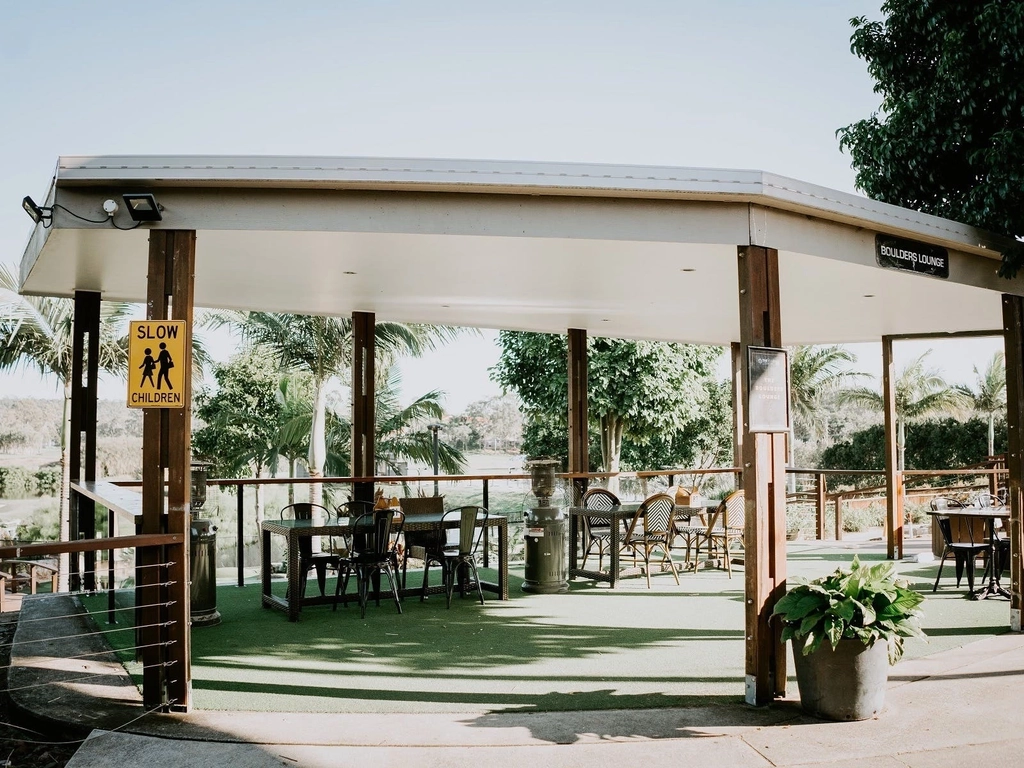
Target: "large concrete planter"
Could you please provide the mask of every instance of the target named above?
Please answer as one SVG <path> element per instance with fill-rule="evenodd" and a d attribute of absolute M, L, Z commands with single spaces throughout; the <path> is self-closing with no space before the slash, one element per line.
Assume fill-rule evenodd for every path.
<path fill-rule="evenodd" d="M 869 719 L 882 711 L 884 704 L 889 665 L 887 644 L 882 640 L 868 647 L 856 639 L 842 639 L 834 651 L 828 641 L 823 642 L 817 651 L 807 656 L 802 655 L 800 647 L 794 647 L 795 664 L 802 708 L 807 713 L 816 717 L 840 721 Z"/>

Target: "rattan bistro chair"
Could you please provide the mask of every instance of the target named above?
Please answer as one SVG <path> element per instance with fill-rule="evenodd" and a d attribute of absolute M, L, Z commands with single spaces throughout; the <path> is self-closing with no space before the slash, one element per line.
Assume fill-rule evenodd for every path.
<path fill-rule="evenodd" d="M 707 544 L 709 554 L 720 553 L 730 580 L 731 578 L 732 545 L 736 542 L 743 543 L 745 502 L 744 491 L 740 490 L 731 493 L 723 500 L 711 515 L 706 531 L 698 539 L 696 545 L 696 562 L 700 563 L 700 552 L 702 545 Z M 742 524 L 739 526 L 734 525 L 737 520 Z"/>
<path fill-rule="evenodd" d="M 321 597 L 325 595 L 326 579 L 326 569 L 330 567 L 340 571 L 340 554 L 335 551 L 333 537 L 321 537 L 328 539 L 328 551 L 313 553 L 313 543 L 311 537 L 303 537 L 298 540 L 299 552 L 300 591 L 299 599 L 304 598 L 309 570 L 315 570 Z M 320 505 L 307 502 L 297 502 L 286 506 L 280 511 L 280 520 L 312 520 L 314 509 L 322 510 L 324 521 L 331 516 L 328 509 Z"/>
<path fill-rule="evenodd" d="M 634 563 L 642 558 L 648 588 L 650 588 L 650 566 L 656 552 L 660 551 L 661 556 L 658 561 L 662 566 L 667 565 L 679 585 L 678 571 L 671 556 L 670 542 L 674 536 L 674 499 L 667 494 L 659 493 L 648 497 L 641 505 L 631 523 L 625 541 L 624 548 L 632 551 Z"/>
<path fill-rule="evenodd" d="M 584 548 L 581 568 L 585 568 L 588 557 L 593 553 L 593 547 L 597 545 L 597 554 L 599 559 L 598 570 L 602 568 L 603 558 L 606 548 L 610 545 L 611 535 L 610 523 L 602 518 L 583 516 L 583 526 Z M 593 488 L 585 492 L 581 501 L 583 508 L 598 510 L 607 510 L 620 504 L 619 498 L 609 491 L 601 488 Z"/>

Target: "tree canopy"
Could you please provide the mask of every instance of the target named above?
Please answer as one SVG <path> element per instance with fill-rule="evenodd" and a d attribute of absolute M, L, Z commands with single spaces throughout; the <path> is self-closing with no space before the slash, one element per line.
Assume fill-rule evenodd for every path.
<path fill-rule="evenodd" d="M 871 198 L 978 226 L 1006 236 L 1024 236 L 1024 112 L 1024 0 L 928 0 L 886 0 L 882 6 L 884 21 L 870 21 L 863 17 L 853 18 L 852 52 L 865 60 L 882 99 L 880 112 L 838 130 L 841 148 L 850 153 L 858 187 Z M 1014 276 L 1024 261 L 1024 249 L 1019 245 L 1003 254 L 1002 275 Z"/>
<path fill-rule="evenodd" d="M 703 386 L 722 350 L 716 347 L 590 337 L 588 341 L 588 411 L 598 430 L 604 471 L 618 472 L 624 436 L 629 440 L 634 458 L 651 468 L 658 459 L 669 460 L 672 434 L 685 428 L 708 401 L 709 394 Z M 502 354 L 491 372 L 492 378 L 508 390 L 516 392 L 525 406 L 524 450 L 533 454 L 538 446 L 550 452 L 561 447 L 566 427 L 568 407 L 567 336 L 502 330 L 497 338 Z M 654 446 L 655 456 L 648 457 L 642 447 Z"/>

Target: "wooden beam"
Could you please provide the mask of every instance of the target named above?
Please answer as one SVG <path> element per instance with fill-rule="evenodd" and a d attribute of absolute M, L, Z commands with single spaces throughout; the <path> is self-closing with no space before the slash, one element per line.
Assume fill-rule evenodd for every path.
<path fill-rule="evenodd" d="M 375 450 L 374 438 L 375 434 L 375 314 L 367 312 L 354 312 L 352 317 L 353 339 L 352 386 L 352 425 L 351 472 L 354 477 L 373 477 L 376 473 Z M 356 500 L 373 501 L 374 482 L 356 482 L 353 488 L 353 495 Z"/>
<path fill-rule="evenodd" d="M 781 640 L 781 625 L 768 622 L 776 602 L 786 593 L 786 535 L 785 514 L 786 446 L 784 433 L 750 433 L 748 421 L 744 421 L 742 437 L 743 455 L 743 487 L 745 494 L 744 568 L 745 572 L 746 702 L 757 706 L 768 705 L 774 697 L 784 696 L 786 689 L 786 649 Z M 739 296 L 742 373 L 741 400 L 745 405 L 750 388 L 747 352 L 749 346 L 782 347 L 778 257 L 778 250 L 755 246 L 739 246 L 738 251 Z"/>
<path fill-rule="evenodd" d="M 827 493 L 826 476 L 822 473 L 816 473 L 816 540 L 823 540 L 825 537 L 825 514 L 827 503 Z"/>
<path fill-rule="evenodd" d="M 1010 626 L 1013 631 L 1022 631 L 1022 590 L 1024 586 L 1024 558 L 1022 552 L 1024 529 L 1022 525 L 1022 488 L 1024 484 L 1024 375 L 1024 298 L 1004 294 L 1002 298 L 1006 376 L 1008 444 L 1007 460 L 1010 519 L 1008 523 L 1010 542 Z"/>
<path fill-rule="evenodd" d="M 903 512 L 902 473 L 903 467 L 899 465 L 898 425 L 897 421 L 895 388 L 896 374 L 893 350 L 893 336 L 882 336 L 882 359 L 885 447 L 885 469 L 887 501 L 887 510 L 885 518 L 885 530 L 887 545 L 887 558 L 897 560 L 903 555 Z"/>
<path fill-rule="evenodd" d="M 894 334 L 887 336 L 895 341 L 936 339 L 936 340 L 960 338 L 984 338 L 982 337 L 997 338 L 1003 335 L 1002 330 L 974 330 L 972 331 L 938 332 L 910 333 L 906 334 Z"/>
<path fill-rule="evenodd" d="M 182 368 L 185 407 L 181 409 L 145 409 L 143 416 L 143 470 L 141 535 L 169 534 L 184 537 L 190 526 L 191 347 L 195 256 L 195 231 L 185 230 L 154 230 L 150 232 L 147 298 L 147 320 L 186 320 L 185 358 L 175 364 Z M 154 606 L 139 610 L 140 643 L 143 647 L 143 705 L 187 712 L 190 708 L 190 581 L 189 547 L 185 543 L 137 550 L 137 604 Z M 154 605 L 153 594 L 160 594 L 159 605 Z"/>
<path fill-rule="evenodd" d="M 588 369 L 587 332 L 583 329 L 568 329 L 568 411 L 569 473 L 586 473 L 589 469 L 588 396 Z M 573 504 L 577 505 L 587 489 L 588 483 L 587 478 L 576 478 L 572 481 L 573 493 Z"/>
<path fill-rule="evenodd" d="M 100 539 L 92 539 L 69 542 L 46 541 L 0 546 L 0 558 L 4 559 L 51 555 L 65 553 L 73 553 L 137 547 L 149 547 L 183 543 L 186 537 L 182 534 L 156 534 L 154 535 L 139 535 Z"/>
<path fill-rule="evenodd" d="M 68 483 L 96 480 L 97 391 L 100 320 L 100 293 L 90 291 L 76 291 L 74 299 L 74 317 L 72 341 L 72 357 L 69 444 Z M 90 499 L 70 494 L 70 539 L 95 538 L 95 503 Z M 71 590 L 96 590 L 95 552 L 88 552 L 84 559 L 84 579 L 79 575 L 79 557 L 62 558 L 68 562 Z"/>

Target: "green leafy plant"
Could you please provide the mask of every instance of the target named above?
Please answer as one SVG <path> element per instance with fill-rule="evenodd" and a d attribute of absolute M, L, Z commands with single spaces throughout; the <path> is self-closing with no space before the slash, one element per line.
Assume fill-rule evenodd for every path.
<path fill-rule="evenodd" d="M 834 650 L 842 638 L 859 639 L 868 647 L 881 639 L 888 643 L 889 664 L 895 664 L 903 655 L 905 637 L 924 637 L 919 621 L 923 596 L 909 588 L 907 582 L 895 578 L 893 563 L 882 563 L 872 566 L 862 565 L 855 555 L 849 570 L 838 569 L 831 575 L 811 581 L 798 581 L 776 605 L 772 615 L 784 622 L 782 640 L 794 639 L 794 648 L 802 643 L 802 654 L 807 655 L 817 650 L 827 637 Z"/>

